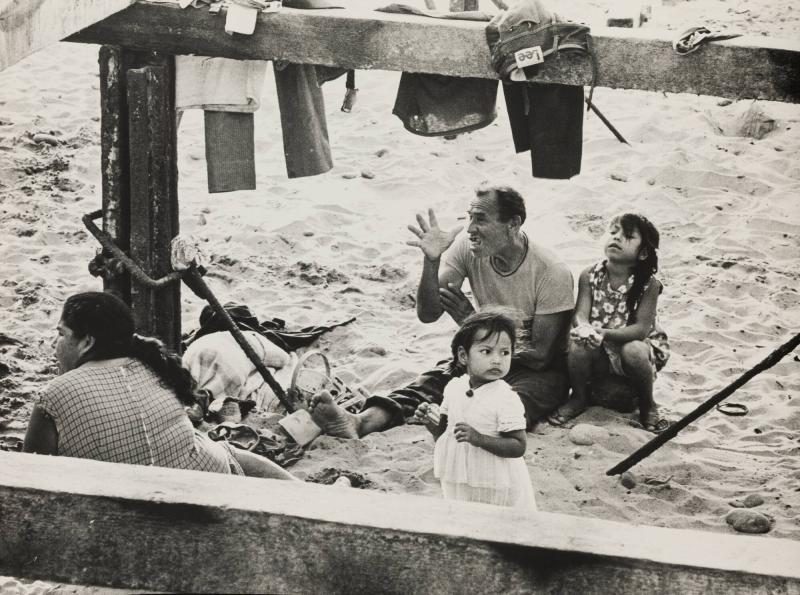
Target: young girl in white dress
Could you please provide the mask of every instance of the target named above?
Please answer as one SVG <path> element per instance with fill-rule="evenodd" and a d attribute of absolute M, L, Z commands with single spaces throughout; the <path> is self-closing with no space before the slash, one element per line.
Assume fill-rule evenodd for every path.
<path fill-rule="evenodd" d="M 466 369 L 466 374 L 451 380 L 445 388 L 441 407 L 431 403 L 422 403 L 415 412 L 415 418 L 426 426 L 436 440 L 434 452 L 434 475 L 440 479 L 444 498 L 532 509 L 536 508 L 532 485 L 523 457 L 526 447 L 524 407 L 519 397 L 502 378 L 508 373 L 515 342 L 515 323 L 505 315 L 492 312 L 480 312 L 467 318 L 453 339 L 451 347 L 456 362 Z"/>

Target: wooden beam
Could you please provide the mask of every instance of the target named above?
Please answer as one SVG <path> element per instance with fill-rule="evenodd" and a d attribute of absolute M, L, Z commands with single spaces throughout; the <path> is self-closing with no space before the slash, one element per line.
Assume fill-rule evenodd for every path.
<path fill-rule="evenodd" d="M 176 6 L 143 1 L 67 39 L 71 41 L 90 43 L 112 43 L 135 49 L 151 49 L 173 54 L 193 54 L 243 59 L 279 59 L 300 63 L 312 63 L 356 69 L 377 69 L 436 73 L 455 76 L 495 78 L 484 33 L 485 23 L 391 14 L 362 10 L 292 10 L 260 14 L 255 33 L 250 36 L 224 34 L 224 18 L 210 15 L 207 10 L 180 9 Z M 593 33 L 599 68 L 598 84 L 605 87 L 693 93 L 728 97 L 800 102 L 800 42 L 757 37 L 743 37 L 711 43 L 686 56 L 676 56 L 671 45 L 672 33 L 638 29 L 596 28 Z M 591 78 L 588 60 L 561 55 L 545 63 L 540 81 L 582 85 Z"/>
<path fill-rule="evenodd" d="M 131 5 L 135 0 L 0 0 L 0 71 L 42 48 L 109 16 Z"/>
<path fill-rule="evenodd" d="M 0 574 L 78 583 L 174 592 L 437 593 L 676 593 L 739 594 L 758 592 L 797 593 L 800 588 L 800 543 L 789 540 L 629 525 L 591 518 L 522 511 L 415 496 L 387 495 L 370 491 L 63 458 L 0 452 Z"/>
<path fill-rule="evenodd" d="M 102 46 L 99 52 L 101 147 L 101 176 L 103 219 L 103 229 L 121 250 L 128 254 L 130 249 L 130 175 L 127 88 L 127 71 L 132 68 L 138 68 L 147 64 L 147 60 L 153 58 L 150 54 L 125 50 L 116 46 Z M 123 274 L 116 277 L 104 278 L 104 290 L 114 293 L 131 305 L 130 275 Z M 112 258 L 111 254 L 106 252 L 105 257 Z"/>
<path fill-rule="evenodd" d="M 174 56 L 164 56 L 153 60 L 161 63 L 127 70 L 127 89 L 130 185 L 130 255 L 152 279 L 158 279 L 172 272 L 170 257 L 170 242 L 179 232 L 177 180 L 177 151 L 174 82 Z M 131 301 L 137 332 L 161 339 L 168 347 L 178 351 L 180 343 L 180 284 L 176 283 L 157 290 L 134 280 L 131 286 Z"/>

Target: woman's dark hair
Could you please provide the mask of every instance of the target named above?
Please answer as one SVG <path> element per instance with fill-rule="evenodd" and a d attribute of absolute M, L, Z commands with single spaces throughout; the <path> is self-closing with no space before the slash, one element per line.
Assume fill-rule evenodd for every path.
<path fill-rule="evenodd" d="M 490 185 L 484 182 L 477 187 L 475 191 L 476 195 L 480 197 L 493 193 L 496 198 L 498 213 L 498 217 L 501 222 L 505 222 L 509 220 L 514 216 L 520 216 L 520 224 L 524 223 L 526 219 L 526 209 L 524 200 L 520 193 L 509 186 L 499 185 Z"/>
<path fill-rule="evenodd" d="M 480 340 L 505 332 L 510 338 L 513 350 L 516 344 L 516 323 L 508 316 L 498 311 L 486 310 L 471 315 L 465 319 L 453 338 L 451 344 L 451 349 L 454 361 L 458 362 L 458 350 L 461 346 L 468 352 L 476 340 Z M 477 334 L 484 331 L 479 338 Z"/>
<path fill-rule="evenodd" d="M 194 391 L 194 380 L 188 371 L 182 366 L 180 357 L 168 349 L 157 339 L 144 337 L 134 334 L 134 322 L 131 310 L 121 299 L 109 293 L 97 292 L 86 292 L 70 296 L 64 304 L 61 317 L 63 324 L 67 326 L 78 339 L 88 336 L 94 337 L 94 345 L 79 363 L 87 361 L 110 359 L 118 357 L 130 357 L 141 360 L 156 373 L 165 385 L 173 389 L 181 402 L 190 406 L 195 402 Z"/>
<path fill-rule="evenodd" d="M 619 224 L 626 238 L 630 238 L 634 231 L 638 231 L 641 237 L 641 244 L 639 250 L 639 255 L 646 251 L 646 258 L 637 261 L 634 268 L 634 281 L 628 292 L 626 303 L 628 310 L 628 324 L 634 324 L 636 320 L 636 311 L 645 287 L 650 278 L 658 271 L 658 249 L 660 241 L 660 234 L 652 222 L 642 215 L 631 213 L 625 213 L 614 218 L 612 224 Z"/>

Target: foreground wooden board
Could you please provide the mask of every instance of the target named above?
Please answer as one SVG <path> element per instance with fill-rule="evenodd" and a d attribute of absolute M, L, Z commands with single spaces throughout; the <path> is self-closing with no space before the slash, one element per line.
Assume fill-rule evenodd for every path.
<path fill-rule="evenodd" d="M 193 54 L 244 59 L 278 59 L 359 69 L 377 69 L 494 78 L 485 37 L 485 23 L 390 14 L 361 10 L 291 10 L 260 14 L 254 35 L 227 35 L 224 31 L 224 16 L 213 16 L 203 9 L 181 9 L 176 6 L 140 1 L 135 5 L 69 38 L 70 41 L 119 45 L 136 49 L 149 49 L 174 54 Z M 606 87 L 703 94 L 736 98 L 755 98 L 800 103 L 800 42 L 746 36 L 710 44 L 685 57 L 673 53 L 670 33 L 639 29 L 596 28 L 593 32 L 599 67 L 599 85 Z M 546 64 L 541 76 L 541 81 L 583 85 L 591 78 L 587 59 L 570 59 L 562 55 Z"/>
<path fill-rule="evenodd" d="M 213 592 L 416 593 L 696 593 L 721 594 L 765 592 L 800 593 L 800 543 L 785 540 L 640 526 L 547 513 L 524 513 L 484 505 L 457 503 L 415 496 L 395 496 L 346 488 L 244 478 L 62 458 L 0 452 L 0 574 L 87 584 L 169 591 Z"/>
<path fill-rule="evenodd" d="M 109 16 L 131 5 L 135 0 L 0 0 L 0 71 L 42 48 Z"/>

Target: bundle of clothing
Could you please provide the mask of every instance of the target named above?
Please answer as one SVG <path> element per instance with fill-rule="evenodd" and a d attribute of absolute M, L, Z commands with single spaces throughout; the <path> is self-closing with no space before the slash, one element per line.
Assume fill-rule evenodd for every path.
<path fill-rule="evenodd" d="M 204 417 L 210 414 L 229 419 L 234 416 L 222 414 L 225 408 L 233 408 L 240 419 L 254 407 L 268 411 L 283 411 L 278 398 L 235 340 L 222 319 L 207 305 L 200 314 L 200 326 L 184 339 L 183 363 L 195 380 L 197 392 L 202 395 L 201 401 Z M 305 327 L 295 331 L 288 331 L 283 320 L 275 318 L 261 322 L 246 305 L 228 301 L 224 308 L 260 359 L 282 386 L 288 387 L 297 357 L 295 351 L 312 344 L 323 334 L 337 327 L 350 324 L 355 318 L 330 325 Z"/>
<path fill-rule="evenodd" d="M 260 107 L 260 99 L 268 62 L 259 60 L 237 60 L 196 56 L 176 56 L 176 110 L 179 114 L 188 109 L 202 109 L 204 113 L 206 161 L 209 193 L 256 189 L 254 138 L 254 114 Z M 317 175 L 329 171 L 333 166 L 321 85 L 345 74 L 348 70 L 308 64 L 295 64 L 277 61 L 273 65 L 280 117 L 287 176 L 291 178 Z M 283 5 L 290 8 L 307 9 L 343 8 L 325 0 L 284 0 Z"/>
<path fill-rule="evenodd" d="M 502 81 L 514 146 L 517 153 L 530 151 L 533 177 L 567 179 L 579 173 L 582 155 L 583 109 L 583 85 L 557 85 L 537 82 L 543 63 L 565 55 L 586 57 L 591 67 L 591 79 L 586 81 L 593 88 L 598 74 L 588 26 L 566 21 L 548 10 L 540 0 L 520 0 L 493 18 L 478 11 L 447 13 L 416 9 L 403 4 L 393 4 L 378 10 L 386 12 L 413 14 L 435 18 L 489 21 L 485 31 L 494 69 Z M 433 74 L 403 73 L 401 79 L 393 112 L 410 132 L 426 136 L 459 134 L 487 126 L 496 119 L 497 80 L 453 77 Z"/>

